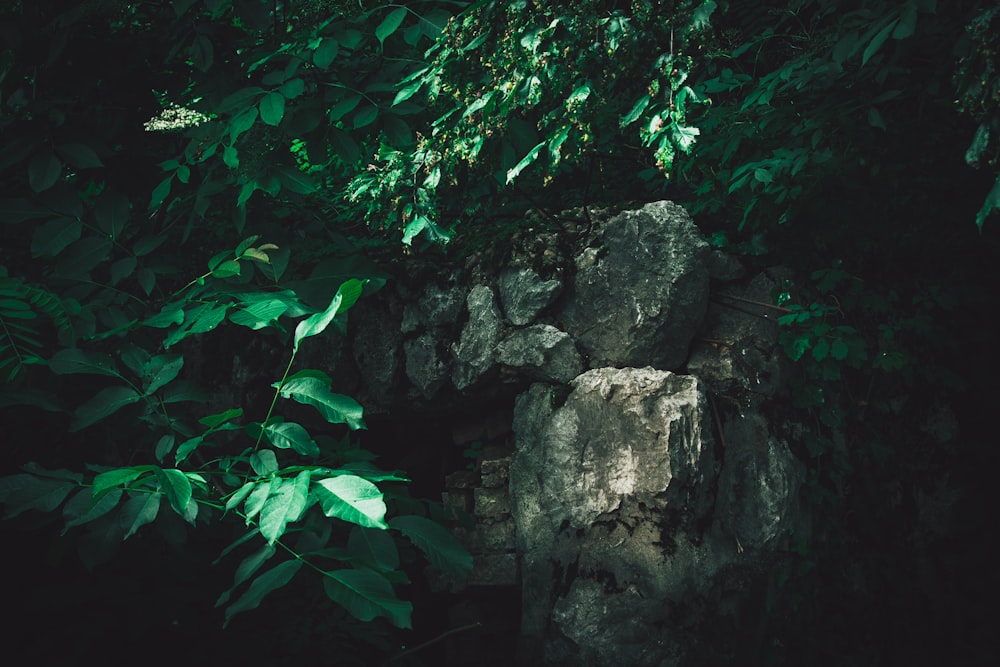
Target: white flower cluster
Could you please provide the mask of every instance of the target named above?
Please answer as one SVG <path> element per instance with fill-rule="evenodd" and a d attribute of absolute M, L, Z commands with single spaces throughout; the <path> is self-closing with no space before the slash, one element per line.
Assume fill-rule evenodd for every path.
<path fill-rule="evenodd" d="M 210 120 L 208 116 L 190 109 L 173 105 L 163 110 L 159 115 L 144 123 L 144 130 L 152 132 L 166 132 L 184 129 L 197 126 Z"/>

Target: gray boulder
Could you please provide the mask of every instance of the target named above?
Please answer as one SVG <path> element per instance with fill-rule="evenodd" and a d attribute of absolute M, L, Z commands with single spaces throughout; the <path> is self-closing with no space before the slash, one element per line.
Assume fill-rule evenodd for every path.
<path fill-rule="evenodd" d="M 546 324 L 538 324 L 511 332 L 498 346 L 499 358 L 500 363 L 517 369 L 530 378 L 542 382 L 567 383 L 579 374 L 583 369 L 581 358 L 568 334 Z"/>
<path fill-rule="evenodd" d="M 576 258 L 578 270 L 566 302 L 559 314 L 562 329 L 572 336 L 582 351 L 590 357 L 590 367 L 613 366 L 619 367 L 651 365 L 661 369 L 678 369 L 687 357 L 689 345 L 702 321 L 708 302 L 709 276 L 707 260 L 709 249 L 685 210 L 672 202 L 662 201 L 648 204 L 638 210 L 622 212 L 607 223 L 600 251 L 589 249 Z"/>
<path fill-rule="evenodd" d="M 466 300 L 468 319 L 462 331 L 459 341 L 452 348 L 454 359 L 452 381 L 457 389 L 463 390 L 473 385 L 487 374 L 496 364 L 497 352 L 496 348 L 499 341 L 501 320 L 492 289 L 484 285 L 477 285 L 471 289 Z"/>
<path fill-rule="evenodd" d="M 498 286 L 501 302 L 507 318 L 514 325 L 521 326 L 531 323 L 543 309 L 552 303 L 562 290 L 562 283 L 557 280 L 542 280 L 535 271 L 529 268 L 503 270 L 498 279 Z"/>

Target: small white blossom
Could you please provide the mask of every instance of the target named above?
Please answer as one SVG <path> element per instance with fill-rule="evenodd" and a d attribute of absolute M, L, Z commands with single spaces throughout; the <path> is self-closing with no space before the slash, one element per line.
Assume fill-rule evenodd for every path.
<path fill-rule="evenodd" d="M 191 109 L 172 105 L 164 110 L 157 116 L 144 123 L 144 130 L 152 132 L 166 132 L 184 129 L 197 126 L 211 119 L 206 115 Z"/>

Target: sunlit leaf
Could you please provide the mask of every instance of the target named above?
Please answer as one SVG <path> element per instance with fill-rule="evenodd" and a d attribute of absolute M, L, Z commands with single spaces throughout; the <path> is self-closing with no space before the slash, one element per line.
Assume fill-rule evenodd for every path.
<path fill-rule="evenodd" d="M 336 477 L 323 479 L 313 485 L 323 511 L 326 516 L 335 517 L 361 526 L 384 529 L 389 527 L 384 518 L 386 510 L 382 492 L 372 482 L 353 475 L 341 475 Z"/>

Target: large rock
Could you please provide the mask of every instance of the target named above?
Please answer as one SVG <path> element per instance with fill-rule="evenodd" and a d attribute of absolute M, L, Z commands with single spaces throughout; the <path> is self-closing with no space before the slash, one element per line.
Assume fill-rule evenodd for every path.
<path fill-rule="evenodd" d="M 468 319 L 463 329 L 458 343 L 453 346 L 454 365 L 452 372 L 452 381 L 457 389 L 463 390 L 473 385 L 486 375 L 496 365 L 497 349 L 500 333 L 500 314 L 495 301 L 493 290 L 486 285 L 477 285 L 470 290 L 466 300 Z"/>
<path fill-rule="evenodd" d="M 672 516 L 682 516 L 693 525 L 707 518 L 712 501 L 702 490 L 705 473 L 714 474 L 714 459 L 698 379 L 649 368 L 604 368 L 589 371 L 571 381 L 571 392 L 559 406 L 560 390 L 537 383 L 518 399 L 514 410 L 517 450 L 511 466 L 510 487 L 518 547 L 522 560 L 523 634 L 537 642 L 540 664 L 609 665 L 661 665 L 667 657 L 681 650 L 668 636 L 652 637 L 647 629 L 663 625 L 673 600 L 679 599 L 702 569 L 713 565 L 692 555 L 693 548 L 679 535 L 665 533 Z"/>
<path fill-rule="evenodd" d="M 509 322 L 519 326 L 531 323 L 543 309 L 552 303 L 562 290 L 562 283 L 558 280 L 544 280 L 531 268 L 505 269 L 498 278 L 498 287 L 502 305 Z"/>
<path fill-rule="evenodd" d="M 582 351 L 591 358 L 590 367 L 613 366 L 617 367 L 650 365 L 662 369 L 678 369 L 686 358 L 691 340 L 700 325 L 708 304 L 709 275 L 707 264 L 709 250 L 684 208 L 670 202 L 663 201 L 649 204 L 638 210 L 622 212 L 607 223 L 601 248 L 584 251 L 577 259 L 578 270 L 568 297 L 559 316 L 561 328 L 572 336 Z"/>
<path fill-rule="evenodd" d="M 567 383 L 579 374 L 583 369 L 581 358 L 570 336 L 549 325 L 540 324 L 512 331 L 498 346 L 499 358 L 500 363 L 518 370 L 529 378 L 537 381 L 557 383 Z"/>

